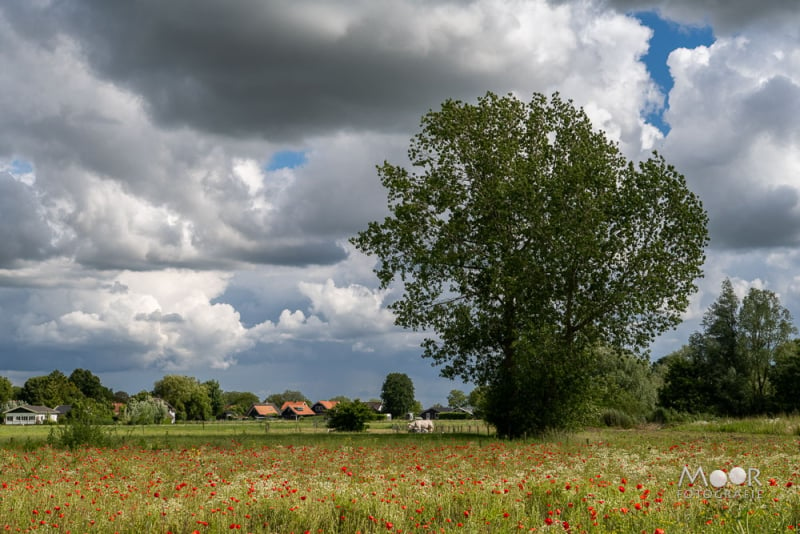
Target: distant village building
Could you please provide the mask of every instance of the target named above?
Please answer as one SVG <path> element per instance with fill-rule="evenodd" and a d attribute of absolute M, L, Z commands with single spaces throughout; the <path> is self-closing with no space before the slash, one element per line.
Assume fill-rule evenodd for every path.
<path fill-rule="evenodd" d="M 383 403 L 379 401 L 368 401 L 364 403 L 371 408 L 374 412 L 379 413 L 383 413 Z"/>
<path fill-rule="evenodd" d="M 286 401 L 281 408 L 281 416 L 286 419 L 298 419 L 303 416 L 311 416 L 315 415 L 314 411 L 304 402 Z"/>
<path fill-rule="evenodd" d="M 337 401 L 319 401 L 313 405 L 312 405 L 311 409 L 315 414 L 320 415 L 325 413 L 333 409 L 339 402 Z"/>
<path fill-rule="evenodd" d="M 12 425 L 28 425 L 48 423 L 54 423 L 58 421 L 59 412 L 45 406 L 36 406 L 27 404 L 12 408 L 3 412 L 5 424 Z"/>
<path fill-rule="evenodd" d="M 271 403 L 257 403 L 251 405 L 245 415 L 250 418 L 261 419 L 269 417 L 276 417 L 280 415 L 278 407 Z"/>

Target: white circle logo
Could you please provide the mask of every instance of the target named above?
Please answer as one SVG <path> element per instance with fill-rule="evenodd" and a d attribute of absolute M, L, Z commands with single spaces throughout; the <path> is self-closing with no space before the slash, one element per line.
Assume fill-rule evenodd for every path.
<path fill-rule="evenodd" d="M 735 485 L 740 485 L 744 484 L 747 478 L 747 475 L 744 469 L 740 467 L 734 467 L 730 472 L 728 476 L 731 483 Z"/>
<path fill-rule="evenodd" d="M 712 486 L 716 488 L 720 488 L 726 485 L 728 478 L 725 472 L 720 470 L 716 470 L 711 472 L 709 476 L 709 480 Z"/>

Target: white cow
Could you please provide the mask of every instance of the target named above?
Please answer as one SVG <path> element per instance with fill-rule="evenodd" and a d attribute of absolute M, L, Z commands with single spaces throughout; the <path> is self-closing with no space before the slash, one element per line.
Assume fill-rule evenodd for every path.
<path fill-rule="evenodd" d="M 432 420 L 416 420 L 408 423 L 408 431 L 412 433 L 432 433 L 434 430 L 434 424 Z"/>

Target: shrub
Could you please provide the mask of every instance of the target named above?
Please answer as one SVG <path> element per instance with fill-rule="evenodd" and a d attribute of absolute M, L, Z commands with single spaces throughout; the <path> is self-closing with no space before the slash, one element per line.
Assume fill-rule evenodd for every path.
<path fill-rule="evenodd" d="M 83 447 L 102 447 L 108 445 L 110 441 L 110 433 L 108 428 L 100 425 L 102 416 L 94 412 L 91 408 L 91 404 L 79 404 L 73 406 L 66 423 L 52 428 L 48 436 L 48 444 L 73 450 Z"/>
<path fill-rule="evenodd" d="M 462 420 L 473 419 L 472 415 L 466 412 L 442 412 L 438 414 L 438 419 L 445 420 Z"/>
<path fill-rule="evenodd" d="M 367 422 L 374 418 L 374 412 L 369 406 L 357 399 L 353 401 L 344 401 L 339 403 L 329 412 L 328 427 L 338 431 L 364 432 L 367 428 Z"/>
<path fill-rule="evenodd" d="M 694 420 L 697 417 L 683 411 L 679 411 L 672 408 L 667 408 L 660 406 L 655 409 L 649 417 L 648 420 L 651 422 L 663 425 L 672 425 L 684 423 Z"/>
<path fill-rule="evenodd" d="M 636 425 L 636 421 L 630 415 L 623 411 L 614 408 L 604 410 L 601 415 L 601 419 L 606 426 L 622 428 L 631 428 Z"/>

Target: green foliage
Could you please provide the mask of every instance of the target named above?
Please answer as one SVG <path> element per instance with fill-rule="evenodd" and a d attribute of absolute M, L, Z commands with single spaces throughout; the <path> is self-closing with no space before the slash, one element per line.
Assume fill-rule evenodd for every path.
<path fill-rule="evenodd" d="M 92 399 L 74 403 L 65 424 L 52 427 L 47 442 L 52 446 L 61 447 L 73 450 L 88 447 L 105 447 L 111 442 L 110 428 L 102 425 L 109 422 L 108 414 L 98 409 L 103 405 Z"/>
<path fill-rule="evenodd" d="M 612 408 L 607 408 L 602 411 L 600 418 L 607 427 L 628 428 L 636 427 L 637 421 L 625 411 Z"/>
<path fill-rule="evenodd" d="M 591 389 L 587 385 L 590 380 L 591 361 L 587 352 L 561 354 L 553 345 L 535 344 L 526 350 L 520 342 L 515 358 L 501 367 L 494 381 L 488 385 L 486 400 L 486 420 L 495 426 L 498 436 L 504 438 L 515 438 L 535 435 L 540 437 L 549 432 L 574 428 L 589 421 Z"/>
<path fill-rule="evenodd" d="M 29 378 L 25 383 L 20 393 L 20 399 L 29 404 L 51 407 L 68 404 L 75 404 L 84 398 L 83 394 L 74 383 L 69 380 L 60 370 L 54 370 L 49 375 L 33 377 Z"/>
<path fill-rule="evenodd" d="M 73 383 L 81 392 L 85 397 L 102 402 L 110 402 L 113 398 L 113 391 L 103 386 L 99 378 L 90 371 L 85 369 L 77 368 L 69 375 L 69 381 Z"/>
<path fill-rule="evenodd" d="M 469 393 L 468 400 L 469 404 L 473 409 L 473 413 L 476 418 L 481 418 L 485 417 L 487 400 L 488 386 L 478 386 Z"/>
<path fill-rule="evenodd" d="M 208 390 L 194 377 L 174 375 L 167 375 L 155 383 L 153 393 L 154 395 L 163 399 L 175 409 L 178 420 L 207 420 L 211 418 L 211 402 L 208 395 Z"/>
<path fill-rule="evenodd" d="M 468 413 L 464 412 L 442 412 L 438 414 L 438 419 L 443 420 L 464 420 L 471 419 L 474 417 Z"/>
<path fill-rule="evenodd" d="M 784 345 L 782 350 L 778 353 L 774 366 L 770 371 L 769 379 L 772 385 L 774 393 L 774 405 L 777 410 L 787 413 L 800 412 L 800 398 L 797 394 L 797 389 L 800 382 L 800 341 L 796 340 Z"/>
<path fill-rule="evenodd" d="M 450 391 L 447 397 L 448 406 L 455 408 L 465 407 L 469 402 L 467 395 L 463 391 L 456 389 Z"/>
<path fill-rule="evenodd" d="M 684 348 L 664 358 L 658 362 L 659 366 L 666 368 L 663 385 L 659 391 L 659 398 L 658 403 L 661 408 L 677 412 L 690 413 L 700 413 L 710 409 L 710 397 L 708 393 L 708 386 L 713 384 L 702 379 L 703 366 L 694 356 L 689 346 Z"/>
<path fill-rule="evenodd" d="M 138 395 L 130 400 L 120 418 L 121 422 L 129 424 L 138 425 L 163 424 L 171 421 L 171 417 L 169 413 L 169 408 L 165 401 L 158 398 L 153 398 L 151 395 L 143 396 Z"/>
<path fill-rule="evenodd" d="M 644 421 L 654 410 L 658 398 L 656 380 L 648 361 L 631 353 L 615 350 L 605 345 L 593 350 L 593 359 L 595 367 L 594 375 L 591 380 L 592 386 L 592 404 L 603 413 L 609 410 L 622 412 L 635 421 Z"/>
<path fill-rule="evenodd" d="M 423 342 L 423 355 L 439 365 L 444 376 L 491 386 L 494 390 L 487 417 L 514 437 L 572 423 L 585 407 L 585 349 L 599 342 L 619 347 L 644 348 L 656 335 L 680 322 L 704 260 L 707 217 L 698 198 L 687 189 L 684 178 L 658 154 L 636 166 L 626 160 L 616 145 L 593 128 L 586 114 L 558 96 L 533 95 L 530 103 L 489 93 L 473 105 L 451 100 L 422 118 L 422 131 L 412 139 L 408 153 L 414 171 L 385 162 L 377 171 L 388 194 L 389 218 L 373 223 L 351 240 L 358 249 L 379 259 L 376 272 L 383 288 L 399 280 L 405 293 L 391 305 L 398 325 L 416 330 L 428 329 L 436 334 Z M 506 424 L 508 408 L 528 414 L 515 427 Z M 526 368 L 536 371 L 532 377 L 520 377 L 516 373 Z"/>
<path fill-rule="evenodd" d="M 72 409 L 66 414 L 65 420 L 69 422 L 78 419 L 82 417 L 89 420 L 94 424 L 109 424 L 113 423 L 113 412 L 110 403 L 105 401 L 101 401 L 91 398 L 85 398 L 72 405 Z"/>
<path fill-rule="evenodd" d="M 751 288 L 740 304 L 730 280 L 724 280 L 719 298 L 710 306 L 703 319 L 703 331 L 692 335 L 687 346 L 679 352 L 664 359 L 661 366 L 666 368 L 663 384 L 659 392 L 659 404 L 664 407 L 691 413 L 711 412 L 720 415 L 738 416 L 763 413 L 781 405 L 785 406 L 784 397 L 789 391 L 782 385 L 780 395 L 772 382 L 781 380 L 781 372 L 774 371 L 782 351 L 791 350 L 789 339 L 795 331 L 789 311 L 782 307 L 777 296 L 772 291 Z"/>
<path fill-rule="evenodd" d="M 264 401 L 266 403 L 271 403 L 276 405 L 280 409 L 285 402 L 304 402 L 310 406 L 312 404 L 310 400 L 303 395 L 300 391 L 286 389 L 283 393 L 270 394 Z"/>
<path fill-rule="evenodd" d="M 223 393 L 223 400 L 226 407 L 230 410 L 239 415 L 245 415 L 251 406 L 260 402 L 260 400 L 258 396 L 251 392 L 227 391 Z"/>
<path fill-rule="evenodd" d="M 389 373 L 382 386 L 381 396 L 384 406 L 384 412 L 389 413 L 395 418 L 403 417 L 414 409 L 414 388 L 413 383 L 409 377 L 403 373 Z"/>
<path fill-rule="evenodd" d="M 694 420 L 694 415 L 684 411 L 679 411 L 672 408 L 666 408 L 662 406 L 658 406 L 651 415 L 649 419 L 650 422 L 669 426 L 688 422 Z"/>
<path fill-rule="evenodd" d="M 11 400 L 14 396 L 14 390 L 13 386 L 11 382 L 8 378 L 4 376 L 0 376 L 0 403 L 5 403 Z"/>
<path fill-rule="evenodd" d="M 739 316 L 739 333 L 737 341 L 744 360 L 749 391 L 750 413 L 763 413 L 768 404 L 768 398 L 772 392 L 768 378 L 780 347 L 789 342 L 791 335 L 798 331 L 793 325 L 789 311 L 782 306 L 776 294 L 770 291 L 752 288 L 743 300 Z"/>
<path fill-rule="evenodd" d="M 225 405 L 223 394 L 223 392 L 218 381 L 216 380 L 208 380 L 202 384 L 205 389 L 206 394 L 209 400 L 211 416 L 218 417 L 222 415 Z"/>
<path fill-rule="evenodd" d="M 340 401 L 333 409 L 328 412 L 328 419 L 327 426 L 338 431 L 362 432 L 367 429 L 367 422 L 374 419 L 374 413 L 368 405 L 357 399 L 353 401 Z"/>

